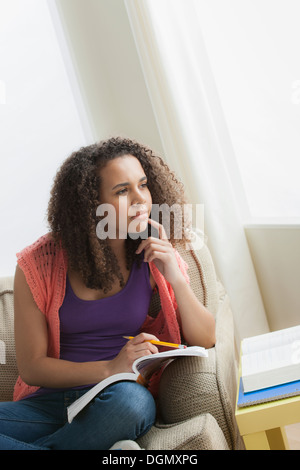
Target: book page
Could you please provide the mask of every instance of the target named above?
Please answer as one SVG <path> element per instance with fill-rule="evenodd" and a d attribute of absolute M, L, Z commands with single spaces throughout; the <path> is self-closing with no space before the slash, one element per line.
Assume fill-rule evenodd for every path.
<path fill-rule="evenodd" d="M 247 354 L 244 356 L 242 356 L 242 377 L 249 375 L 261 373 L 272 370 L 274 370 L 291 365 L 293 365 L 293 361 L 294 349 L 291 343 L 277 348 L 272 348 L 268 350 L 264 350 L 255 352 L 251 354 Z"/>
<path fill-rule="evenodd" d="M 143 375 L 144 377 L 148 377 L 149 373 L 153 373 L 153 370 L 158 369 L 160 365 L 174 359 L 178 357 L 185 357 L 189 356 L 208 357 L 208 352 L 204 348 L 196 346 L 192 346 L 184 349 L 175 349 L 168 351 L 158 353 L 147 356 L 142 357 L 136 360 L 133 364 L 133 370 L 135 373 Z"/>
<path fill-rule="evenodd" d="M 293 327 L 268 333 L 249 338 L 245 338 L 242 342 L 242 354 L 244 355 L 273 348 L 281 347 L 282 346 L 293 343 L 300 340 L 300 325 Z"/>

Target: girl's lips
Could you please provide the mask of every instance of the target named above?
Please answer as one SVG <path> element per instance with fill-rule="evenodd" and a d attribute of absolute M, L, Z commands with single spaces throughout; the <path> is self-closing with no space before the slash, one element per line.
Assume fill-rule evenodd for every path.
<path fill-rule="evenodd" d="M 131 217 L 132 221 L 134 219 L 138 219 L 143 220 L 147 218 L 148 218 L 148 213 L 146 210 L 145 212 L 141 212 L 141 213 L 138 212 L 135 216 Z"/>

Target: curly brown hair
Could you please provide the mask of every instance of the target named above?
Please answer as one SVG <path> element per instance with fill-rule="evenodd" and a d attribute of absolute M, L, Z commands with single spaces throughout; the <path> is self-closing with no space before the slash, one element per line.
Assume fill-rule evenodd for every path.
<path fill-rule="evenodd" d="M 107 241 L 97 238 L 96 227 L 100 217 L 96 215 L 96 208 L 101 204 L 99 192 L 101 186 L 100 171 L 109 161 L 120 156 L 131 155 L 138 159 L 147 177 L 148 185 L 152 198 L 152 204 L 166 204 L 170 207 L 174 204 L 182 207 L 186 203 L 186 199 L 183 185 L 162 159 L 149 148 L 127 138 L 115 137 L 81 148 L 70 155 L 64 162 L 58 171 L 55 178 L 48 207 L 48 222 L 54 240 L 60 242 L 66 251 L 69 265 L 80 274 L 86 286 L 93 289 L 102 289 L 108 293 L 116 277 L 120 279 L 120 286 L 124 287 L 124 280 L 119 268 L 118 262 Z M 125 241 L 126 245 L 126 259 L 128 270 L 135 259 L 140 266 L 142 256 L 135 254 L 136 249 L 141 240 L 128 237 Z M 174 246 L 174 214 L 170 212 L 170 236 L 169 240 Z M 185 232 L 182 223 L 182 243 L 185 239 Z"/>

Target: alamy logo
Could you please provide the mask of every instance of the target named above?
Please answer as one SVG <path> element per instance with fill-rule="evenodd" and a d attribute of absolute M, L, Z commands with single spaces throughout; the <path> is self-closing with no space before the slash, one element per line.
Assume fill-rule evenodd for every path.
<path fill-rule="evenodd" d="M 4 342 L 0 340 L 0 364 L 6 364 L 6 351 L 5 344 Z"/>
<path fill-rule="evenodd" d="M 116 239 L 118 233 L 118 238 L 125 239 L 129 237 L 133 239 L 141 238 L 144 239 L 148 237 L 148 231 L 146 230 L 148 225 L 148 208 L 142 204 L 131 206 L 127 209 L 127 199 L 123 198 L 119 201 L 118 214 L 115 207 L 111 204 L 105 203 L 98 206 L 96 212 L 96 216 L 101 218 L 96 227 L 96 234 L 99 239 Z M 204 204 L 184 204 L 183 207 L 177 203 L 170 206 L 166 204 L 153 204 L 151 207 L 151 219 L 155 221 L 162 220 L 162 225 L 169 240 L 171 233 L 171 214 L 173 214 L 174 240 L 181 240 L 183 232 L 187 241 L 186 245 L 186 249 L 201 249 L 205 240 L 204 231 Z M 150 232 L 151 236 L 155 236 L 156 230 L 150 223 Z"/>

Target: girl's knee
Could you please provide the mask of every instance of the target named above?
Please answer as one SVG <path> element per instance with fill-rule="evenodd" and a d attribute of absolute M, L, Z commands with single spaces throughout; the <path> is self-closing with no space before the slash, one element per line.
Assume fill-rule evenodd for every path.
<path fill-rule="evenodd" d="M 121 423 L 121 421 L 128 423 L 136 423 L 137 428 L 140 428 L 140 433 L 145 432 L 154 424 L 156 415 L 156 407 L 154 399 L 151 393 L 144 387 L 134 382 L 121 382 L 111 386 L 107 389 L 106 394 L 109 394 L 112 401 L 112 406 Z M 105 398 L 105 391 L 101 398 Z"/>
<path fill-rule="evenodd" d="M 133 382 L 125 382 L 124 392 L 124 396 L 127 402 L 134 411 L 139 414 L 148 415 L 150 420 L 153 415 L 155 419 L 156 407 L 154 399 L 151 393 L 143 386 Z"/>

